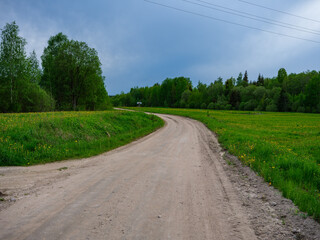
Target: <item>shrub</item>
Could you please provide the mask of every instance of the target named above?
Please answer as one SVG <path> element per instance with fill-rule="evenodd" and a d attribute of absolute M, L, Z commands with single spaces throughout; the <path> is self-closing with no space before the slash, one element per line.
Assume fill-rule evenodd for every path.
<path fill-rule="evenodd" d="M 267 112 L 277 112 L 278 109 L 276 105 L 275 104 L 271 104 L 267 106 L 266 109 Z"/>
<path fill-rule="evenodd" d="M 243 112 L 245 104 L 244 102 L 241 102 L 239 106 L 239 110 L 242 110 Z"/>
<path fill-rule="evenodd" d="M 303 106 L 299 106 L 297 110 L 297 112 L 305 113 L 303 112 L 305 112 L 305 108 Z"/>
<path fill-rule="evenodd" d="M 250 100 L 244 104 L 244 110 L 249 111 L 253 111 L 256 107 L 257 105 L 257 101 L 253 99 Z"/>
<path fill-rule="evenodd" d="M 214 109 L 214 104 L 215 103 L 211 102 L 209 103 L 207 108 L 210 109 Z"/>
<path fill-rule="evenodd" d="M 225 110 L 231 110 L 232 109 L 232 105 L 231 104 L 227 104 L 225 107 Z"/>

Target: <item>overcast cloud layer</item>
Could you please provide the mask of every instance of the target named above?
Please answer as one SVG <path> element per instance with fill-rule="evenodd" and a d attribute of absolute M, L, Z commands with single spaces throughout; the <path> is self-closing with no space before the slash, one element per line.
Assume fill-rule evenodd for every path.
<path fill-rule="evenodd" d="M 39 59 L 50 36 L 62 32 L 72 39 L 86 42 L 97 50 L 102 63 L 103 72 L 106 77 L 106 86 L 110 95 L 129 91 L 132 86 L 151 86 L 158 82 L 162 82 L 165 78 L 181 76 L 190 77 L 195 86 L 199 80 L 205 83 L 210 83 L 220 76 L 226 79 L 232 76 L 237 77 L 239 73 L 248 70 L 249 80 L 256 80 L 259 73 L 267 77 L 276 76 L 279 68 L 284 67 L 289 72 L 300 72 L 308 70 L 319 70 L 320 42 L 320 0 L 274 0 L 248 1 L 319 21 L 312 21 L 283 14 L 255 6 L 236 0 L 190 0 L 186 1 L 178 0 L 149 0 L 154 2 L 174 7 L 176 10 L 140 0 L 93 0 L 89 1 L 77 0 L 58 0 L 54 1 L 44 0 L 0 0 L 0 29 L 8 22 L 16 21 L 20 28 L 20 33 L 28 42 L 27 49 L 28 53 L 35 49 Z M 203 3 L 203 1 L 267 18 L 314 30 L 314 34 L 286 28 L 214 10 L 214 6 Z M 219 19 L 268 31 L 265 32 L 212 19 Z M 293 38 L 276 35 L 268 32 L 273 32 L 292 36 Z M 295 39 L 301 38 L 318 42 L 317 43 Z M 202 18 L 190 12 L 206 16 Z M 189 2 L 209 6 L 203 7 Z M 188 12 L 182 12 L 176 9 L 181 9 Z"/>

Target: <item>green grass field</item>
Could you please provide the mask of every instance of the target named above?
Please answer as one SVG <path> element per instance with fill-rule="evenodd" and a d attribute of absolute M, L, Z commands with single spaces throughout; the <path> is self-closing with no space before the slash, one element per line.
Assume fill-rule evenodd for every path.
<path fill-rule="evenodd" d="M 151 132 L 160 127 L 164 124 L 160 118 L 142 113 L 123 111 L 105 111 L 101 112 L 63 112 L 41 113 L 0 114 L 0 166 L 25 166 L 61 160 L 66 159 L 88 157 L 107 151 L 128 143 Z"/>
<path fill-rule="evenodd" d="M 210 129 L 217 134 L 221 145 L 264 178 L 267 182 L 280 190 L 284 196 L 292 200 L 302 211 L 306 212 L 320 222 L 320 114 L 276 113 L 267 113 L 231 111 L 219 111 L 197 110 L 154 108 L 141 108 L 140 110 L 144 111 L 179 115 L 189 117 L 201 121 Z"/>

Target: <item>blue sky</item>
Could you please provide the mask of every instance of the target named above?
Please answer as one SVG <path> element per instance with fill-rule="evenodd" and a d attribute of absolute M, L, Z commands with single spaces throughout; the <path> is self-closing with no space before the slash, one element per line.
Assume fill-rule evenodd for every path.
<path fill-rule="evenodd" d="M 86 42 L 97 50 L 102 64 L 103 73 L 106 77 L 106 87 L 110 95 L 129 91 L 131 87 L 151 86 L 158 82 L 162 82 L 165 78 L 182 76 L 190 77 L 195 86 L 199 80 L 206 84 L 212 82 L 220 76 L 225 80 L 232 76 L 236 78 L 240 72 L 248 71 L 249 80 L 256 80 L 259 73 L 267 77 L 276 76 L 278 69 L 284 67 L 289 73 L 310 70 L 319 70 L 320 43 L 315 43 L 277 35 L 211 19 L 215 18 L 272 32 L 310 40 L 320 42 L 320 0 L 274 0 L 246 1 L 319 21 L 312 21 L 276 12 L 237 0 L 149 0 L 151 1 L 205 16 L 210 18 L 203 17 L 157 5 L 141 0 L 93 0 L 89 1 L 79 0 L 0 0 L 0 29 L 8 22 L 16 21 L 20 28 L 20 33 L 28 42 L 27 49 L 28 53 L 35 49 L 39 59 L 50 36 L 62 32 L 72 39 Z M 214 10 L 212 4 L 223 6 L 223 10 L 229 8 L 300 27 L 314 30 L 313 34 L 240 17 L 236 15 Z M 196 5 L 194 3 L 205 5 L 208 7 Z"/>

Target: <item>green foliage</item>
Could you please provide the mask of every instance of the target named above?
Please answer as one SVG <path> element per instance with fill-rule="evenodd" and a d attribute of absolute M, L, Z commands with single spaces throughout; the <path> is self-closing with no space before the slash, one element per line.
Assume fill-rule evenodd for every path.
<path fill-rule="evenodd" d="M 242 86 L 243 79 L 243 75 L 242 72 L 240 72 L 237 78 L 236 82 L 236 86 Z"/>
<path fill-rule="evenodd" d="M 246 70 L 243 78 L 242 86 L 247 87 L 249 83 L 248 76 L 248 74 Z"/>
<path fill-rule="evenodd" d="M 208 109 L 209 109 L 213 110 L 214 108 L 214 103 L 212 101 L 210 104 L 209 102 Z"/>
<path fill-rule="evenodd" d="M 319 76 L 315 76 L 311 78 L 311 79 L 306 86 L 305 95 L 306 93 L 305 104 L 305 105 L 309 107 L 309 112 L 318 112 L 318 106 L 320 102 L 320 74 L 317 75 Z"/>
<path fill-rule="evenodd" d="M 50 111 L 54 109 L 54 100 L 42 89 L 38 85 L 41 75 L 41 71 L 34 51 L 27 59 L 25 51 L 26 40 L 19 36 L 19 27 L 14 22 L 5 26 L 1 33 L 0 62 L 0 112 L 15 112 L 28 111 L 32 112 L 37 111 Z"/>
<path fill-rule="evenodd" d="M 202 103 L 201 105 L 201 109 L 207 109 L 207 107 L 206 103 Z"/>
<path fill-rule="evenodd" d="M 68 40 L 67 36 L 60 33 L 50 38 L 42 56 L 43 74 L 41 84 L 46 90 L 52 94 L 56 101 L 56 107 L 60 110 L 91 110 L 102 109 L 108 107 L 109 102 L 107 93 L 104 86 L 104 78 L 102 75 L 101 64 L 95 49 L 88 47 L 87 43 L 72 40 Z"/>
<path fill-rule="evenodd" d="M 282 69 L 279 69 L 278 73 L 278 77 L 276 78 L 278 78 L 278 82 L 281 84 L 285 82 L 286 82 L 287 78 L 287 73 L 285 69 L 284 68 L 280 68 Z"/>
<path fill-rule="evenodd" d="M 239 107 L 241 100 L 241 88 L 239 87 L 235 87 L 237 88 L 233 88 L 230 94 L 230 99 L 229 101 L 233 108 L 235 109 L 239 109 Z"/>
<path fill-rule="evenodd" d="M 288 95 L 285 91 L 284 89 L 281 89 L 280 95 L 279 97 L 277 107 L 278 105 L 278 111 L 283 112 L 288 112 L 289 110 L 289 99 Z"/>
<path fill-rule="evenodd" d="M 127 94 L 122 93 L 113 97 L 111 102 L 116 106 L 136 106 L 136 101 L 142 101 L 144 106 L 149 107 L 155 106 L 203 109 L 205 106 L 210 109 L 225 110 L 264 111 L 275 112 L 279 111 L 284 112 L 307 112 L 320 113 L 320 73 L 315 71 L 296 74 L 291 74 L 288 76 L 285 69 L 280 69 L 277 77 L 273 78 L 264 78 L 260 73 L 256 82 L 248 83 L 248 75 L 247 70 L 243 78 L 241 72 L 236 80 L 232 77 L 223 83 L 223 79 L 219 78 L 208 85 L 199 81 L 197 87 L 192 87 L 190 79 L 181 77 L 173 79 L 166 79 L 160 84 L 156 84 L 152 87 L 139 88 L 135 87 Z M 300 88 L 295 87 L 296 83 Z"/>
<path fill-rule="evenodd" d="M 278 108 L 276 104 L 272 103 L 266 106 L 266 111 L 269 112 L 277 112 L 278 110 Z"/>
<path fill-rule="evenodd" d="M 257 86 L 264 86 L 264 79 L 263 75 L 261 75 L 259 74 L 257 81 Z"/>
<path fill-rule="evenodd" d="M 27 66 L 28 70 L 27 71 L 29 74 L 30 82 L 39 84 L 41 79 L 42 73 L 41 69 L 40 68 L 39 64 L 35 51 L 33 51 L 27 59 Z"/>
<path fill-rule="evenodd" d="M 104 78 L 102 75 L 101 64 L 95 49 L 91 48 L 85 43 L 72 40 L 68 40 L 67 36 L 60 33 L 50 38 L 42 56 L 43 72 L 40 68 L 38 60 L 34 50 L 28 58 L 25 52 L 26 40 L 19 36 L 19 26 L 14 22 L 5 26 L 1 33 L 0 58 L 0 112 L 27 112 L 61 110 L 102 110 L 111 108 L 111 103 L 104 85 Z"/>
<path fill-rule="evenodd" d="M 225 85 L 225 95 L 228 96 L 229 96 L 231 91 L 234 87 L 235 83 L 235 79 L 233 78 L 229 78 L 231 79 L 226 80 Z"/>
<path fill-rule="evenodd" d="M 55 102 L 52 97 L 49 96 L 38 84 L 34 83 L 30 83 L 25 85 L 25 87 L 21 92 L 20 100 L 23 102 L 20 109 L 21 112 L 46 112 L 51 111 L 56 108 L 55 107 Z"/>
<path fill-rule="evenodd" d="M 25 48 L 26 42 L 22 37 L 18 36 L 19 32 L 19 29 L 15 22 L 14 22 L 5 26 L 1 33 L 0 60 L 0 75 L 1 87 L 0 94 L 1 98 L 0 107 L 2 112 L 13 111 L 19 108 L 18 100 L 20 85 L 24 80 L 26 60 Z"/>
<path fill-rule="evenodd" d="M 66 112 L 44 113 L 4 114 L 0 114 L 0 166 L 10 166 L 29 165 L 56 161 L 65 159 L 87 157 L 101 153 L 115 148 L 147 134 L 153 131 L 163 125 L 163 121 L 158 117 L 141 113 L 122 111 L 104 111 L 100 112 Z"/>
<path fill-rule="evenodd" d="M 202 122 L 218 135 L 219 141 L 231 154 L 235 155 L 245 164 L 249 166 L 265 179 L 268 183 L 279 189 L 285 197 L 292 199 L 295 204 L 303 211 L 313 217 L 320 222 L 320 115 L 312 114 L 288 113 L 259 113 L 232 111 L 218 111 L 175 109 L 146 108 L 140 110 L 151 112 L 180 115 L 196 119 Z"/>

